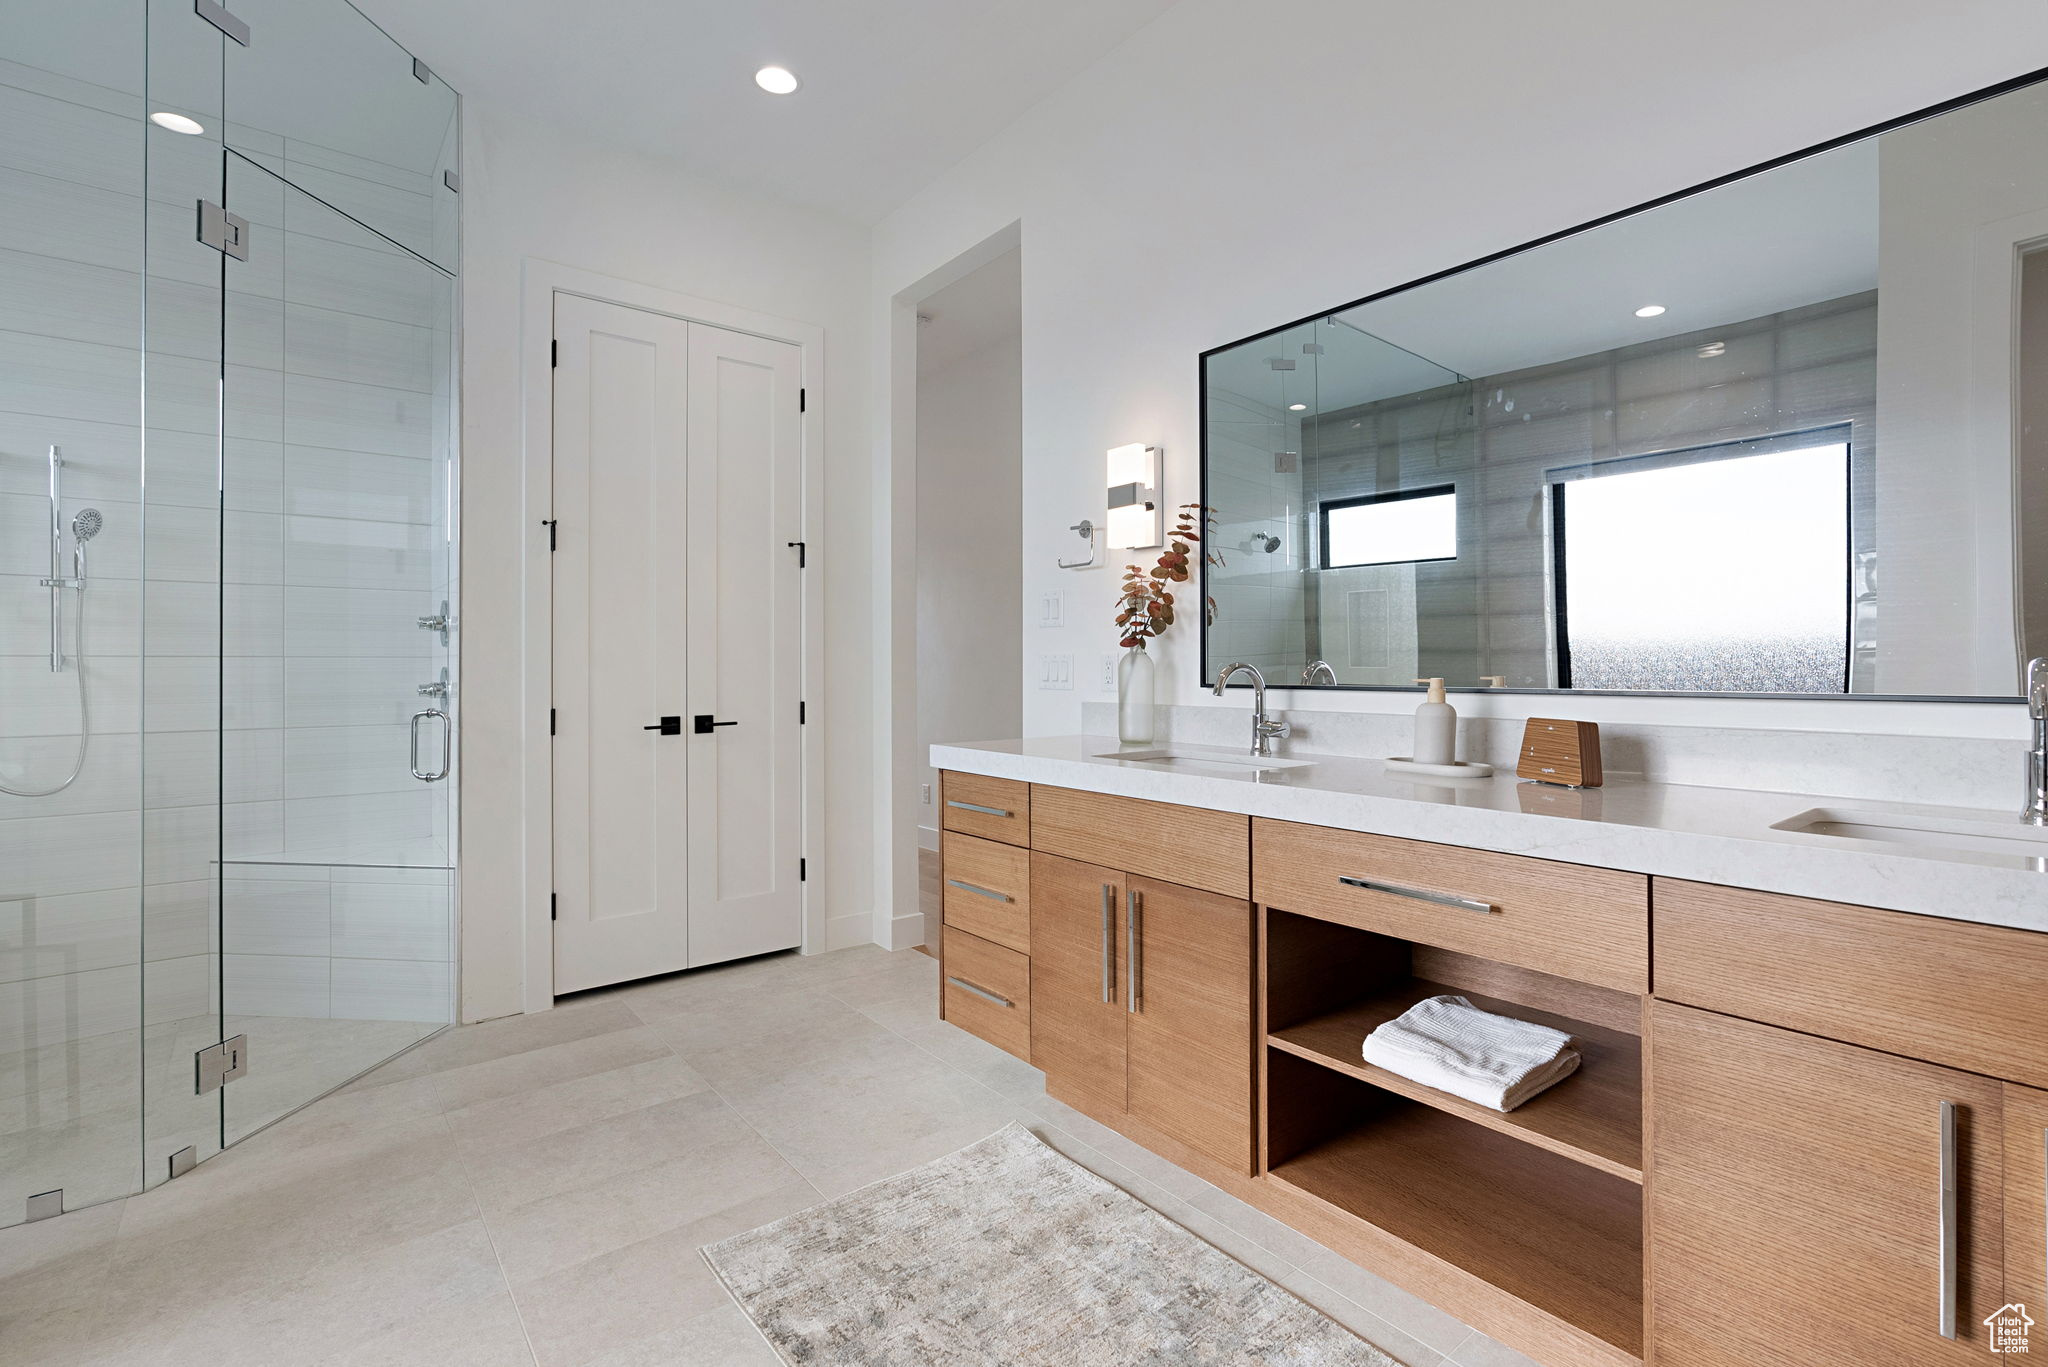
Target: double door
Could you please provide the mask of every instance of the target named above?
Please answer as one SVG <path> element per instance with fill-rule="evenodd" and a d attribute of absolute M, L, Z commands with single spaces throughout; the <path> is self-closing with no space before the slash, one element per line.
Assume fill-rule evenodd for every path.
<path fill-rule="evenodd" d="M 560 293 L 555 297 L 553 638 L 556 992 L 565 992 L 799 946 L 801 940 L 802 488 L 801 352 L 797 346 L 610 303 Z"/>
<path fill-rule="evenodd" d="M 1660 1001 L 1652 1014 L 1651 1338 L 1657 1367 L 1813 1367 L 1852 1362 L 1871 1367 L 1934 1367 L 1990 1361 L 1987 1319 L 2014 1305 L 2045 1321 L 2035 1336 L 2047 1344 L 2044 1151 L 2048 1144 L 2048 1091 Z"/>
<path fill-rule="evenodd" d="M 1032 1062 L 1045 1072 L 1050 1093 L 1099 1112 L 1121 1113 L 1220 1162 L 1248 1172 L 1251 1165 L 1253 920 L 1249 902 L 1035 851 L 1031 857 L 1031 946 Z"/>

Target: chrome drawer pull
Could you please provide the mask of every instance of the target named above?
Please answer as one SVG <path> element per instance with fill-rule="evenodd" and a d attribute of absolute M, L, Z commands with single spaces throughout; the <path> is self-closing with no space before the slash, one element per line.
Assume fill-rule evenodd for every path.
<path fill-rule="evenodd" d="M 1498 907 L 1478 899 L 1401 886 L 1349 875 L 1339 875 L 1338 880 L 1341 884 L 1365 890 L 1379 892 L 1425 902 L 1472 911 L 1482 914 L 1498 914 Z"/>
<path fill-rule="evenodd" d="M 1126 912 L 1127 1012 L 1136 1013 L 1141 1011 L 1140 923 L 1142 912 L 1142 895 L 1133 889 L 1126 892 Z"/>
<path fill-rule="evenodd" d="M 1939 1278 L 1939 1333 L 1946 1339 L 1957 1338 L 1958 1250 L 1958 1195 L 1956 1179 L 1956 1108 L 1954 1103 L 1943 1100 L 1940 1104 Z"/>
<path fill-rule="evenodd" d="M 1010 1000 L 957 977 L 948 975 L 946 982 L 976 996 L 1005 1008 L 1014 1008 L 1014 1003 Z"/>
<path fill-rule="evenodd" d="M 1006 903 L 1015 900 L 1008 895 L 956 879 L 946 879 L 947 885 L 986 898 Z"/>
<path fill-rule="evenodd" d="M 958 800 L 948 800 L 945 804 L 949 807 L 1005 818 L 1013 817 L 1014 813 L 1010 811 Z"/>
<path fill-rule="evenodd" d="M 1113 999 L 1113 884 L 1101 884 L 1101 948 L 1102 970 L 1102 1003 L 1109 1004 Z"/>

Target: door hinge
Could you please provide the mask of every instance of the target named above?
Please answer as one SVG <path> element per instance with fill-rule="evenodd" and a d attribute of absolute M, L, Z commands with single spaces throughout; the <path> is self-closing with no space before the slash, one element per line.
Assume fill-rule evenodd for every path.
<path fill-rule="evenodd" d="M 548 528 L 549 544 L 550 551 L 554 552 L 557 548 L 557 521 L 553 519 L 544 519 L 541 524 Z"/>
<path fill-rule="evenodd" d="M 806 701 L 800 700 L 799 705 L 799 724 L 803 725 L 807 724 L 807 706 Z"/>
<path fill-rule="evenodd" d="M 799 553 L 799 570 L 807 568 L 807 543 L 803 541 L 793 541 L 785 544 L 789 548 L 796 548 Z"/>
<path fill-rule="evenodd" d="M 412 73 L 416 80 L 424 84 L 431 84 L 432 76 L 431 70 L 423 60 L 414 57 L 412 61 Z"/>
<path fill-rule="evenodd" d="M 195 11 L 199 17 L 211 24 L 239 44 L 246 47 L 250 45 L 251 32 L 248 25 L 214 0 L 195 0 Z"/>
<path fill-rule="evenodd" d="M 451 193 L 460 193 L 460 175 L 452 169 L 445 169 L 443 177 L 444 184 Z"/>
<path fill-rule="evenodd" d="M 221 205 L 202 199 L 197 201 L 198 217 L 197 240 L 202 243 L 238 260 L 248 261 L 249 225 L 246 219 L 228 212 Z"/>
<path fill-rule="evenodd" d="M 799 409 L 800 413 L 807 411 L 807 392 L 805 388 L 800 387 L 799 394 Z"/>
<path fill-rule="evenodd" d="M 195 1094 L 203 1095 L 245 1075 L 248 1069 L 248 1049 L 246 1035 L 237 1035 L 195 1052 Z"/>
<path fill-rule="evenodd" d="M 551 343 L 550 360 L 551 368 L 558 367 L 559 363 L 559 344 L 558 339 L 551 339 Z"/>
<path fill-rule="evenodd" d="M 800 858 L 799 863 L 799 882 L 807 881 L 807 859 Z"/>
<path fill-rule="evenodd" d="M 557 709 L 550 707 L 550 730 L 549 734 L 553 736 L 557 734 Z"/>
<path fill-rule="evenodd" d="M 558 894 L 551 891 L 550 898 L 550 918 L 552 922 L 558 919 Z"/>

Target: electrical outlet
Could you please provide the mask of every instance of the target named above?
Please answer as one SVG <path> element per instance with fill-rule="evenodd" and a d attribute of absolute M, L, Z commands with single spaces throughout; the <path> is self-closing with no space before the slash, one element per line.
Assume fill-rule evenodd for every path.
<path fill-rule="evenodd" d="M 922 804 L 928 806 L 932 805 L 933 801 L 933 786 L 928 783 L 921 785 L 921 790 Z"/>
<path fill-rule="evenodd" d="M 1039 658 L 1039 689 L 1044 690 L 1069 690 L 1073 688 L 1074 657 L 1070 654 L 1041 654 Z"/>
<path fill-rule="evenodd" d="M 1100 658 L 1100 670 L 1099 689 L 1105 692 L 1115 692 L 1117 688 L 1117 657 L 1112 653 L 1104 653 Z"/>
<path fill-rule="evenodd" d="M 1039 627 L 1044 628 L 1057 628 L 1063 626 L 1065 590 L 1051 590 L 1041 593 Z"/>

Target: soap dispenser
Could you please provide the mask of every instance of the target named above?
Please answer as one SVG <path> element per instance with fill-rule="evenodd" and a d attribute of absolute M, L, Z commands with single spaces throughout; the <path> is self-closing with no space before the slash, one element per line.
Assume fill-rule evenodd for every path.
<path fill-rule="evenodd" d="M 1416 679 L 1417 684 L 1426 684 L 1428 688 L 1426 700 L 1418 707 L 1415 716 L 1413 750 L 1410 758 L 1417 764 L 1450 765 L 1456 763 L 1456 711 L 1446 700 L 1445 679 L 1441 678 Z"/>

